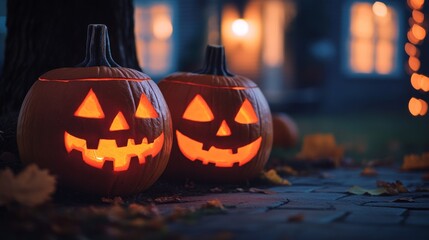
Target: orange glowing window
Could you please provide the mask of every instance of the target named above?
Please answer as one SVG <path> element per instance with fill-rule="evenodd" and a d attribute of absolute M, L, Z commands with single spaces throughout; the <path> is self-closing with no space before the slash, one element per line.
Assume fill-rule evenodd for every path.
<path fill-rule="evenodd" d="M 183 118 L 189 120 L 199 122 L 208 122 L 213 120 L 214 116 L 208 105 L 201 95 L 197 94 L 189 104 L 185 111 L 183 115 Z"/>
<path fill-rule="evenodd" d="M 104 113 L 98 100 L 98 99 L 92 89 L 90 89 L 87 95 L 81 104 L 76 111 L 75 110 L 74 116 L 85 118 L 94 118 L 101 119 L 105 117 Z"/>
<path fill-rule="evenodd" d="M 249 124 L 256 123 L 258 122 L 258 118 L 251 103 L 246 99 L 245 100 L 239 110 L 234 120 L 239 123 L 244 124 Z"/>
<path fill-rule="evenodd" d="M 109 130 L 112 131 L 126 130 L 129 129 L 129 126 L 122 112 L 118 112 L 118 113 L 115 117 L 111 125 Z"/>
<path fill-rule="evenodd" d="M 382 2 L 377 1 L 372 4 L 368 2 L 356 2 L 351 5 L 349 43 L 348 47 L 349 51 L 348 67 L 352 72 L 357 73 L 371 74 L 375 73 L 381 75 L 392 74 L 397 67 L 398 50 L 396 46 L 398 41 L 398 30 L 399 26 L 396 12 L 394 8 Z"/>
<path fill-rule="evenodd" d="M 157 118 L 158 116 L 158 115 L 152 104 L 145 95 L 146 94 L 142 94 L 140 98 L 139 104 L 136 111 L 135 116 L 139 118 Z"/>

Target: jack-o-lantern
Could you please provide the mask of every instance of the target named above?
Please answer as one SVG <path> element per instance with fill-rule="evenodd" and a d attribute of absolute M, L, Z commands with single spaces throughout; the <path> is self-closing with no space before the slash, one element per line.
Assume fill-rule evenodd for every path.
<path fill-rule="evenodd" d="M 128 68 L 120 67 L 111 57 L 106 25 L 90 25 L 88 29 L 87 56 L 81 64 L 74 68 L 62 68 L 51 70 L 40 77 L 29 91 L 23 103 L 19 118 L 17 135 L 20 157 L 26 163 L 33 162 L 49 170 L 58 177 L 60 183 L 74 188 L 80 191 L 104 195 L 126 195 L 141 191 L 153 184 L 162 173 L 167 164 L 172 142 L 172 133 L 171 118 L 164 99 L 156 84 L 144 73 Z"/>
<path fill-rule="evenodd" d="M 186 178 L 203 181 L 216 182 L 237 182 L 246 180 L 256 176 L 263 168 L 268 158 L 272 143 L 272 121 L 269 107 L 262 93 L 255 83 L 244 77 L 229 73 L 226 67 L 224 49 L 220 46 L 207 46 L 205 67 L 197 73 L 176 73 L 159 82 L 159 86 L 167 102 L 172 116 L 174 136 L 171 157 L 165 173 L 166 178 Z"/>

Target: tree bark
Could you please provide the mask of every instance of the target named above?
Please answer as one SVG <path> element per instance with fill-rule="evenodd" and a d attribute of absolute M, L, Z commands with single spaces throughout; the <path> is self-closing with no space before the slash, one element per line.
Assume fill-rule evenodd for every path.
<path fill-rule="evenodd" d="M 114 59 L 119 65 L 140 70 L 135 49 L 134 26 L 134 12 L 132 0 L 9 0 L 7 4 L 7 34 L 3 72 L 0 78 L 0 105 L 1 115 L 19 111 L 22 102 L 28 90 L 41 74 L 52 69 L 62 67 L 72 67 L 84 60 L 87 25 L 93 23 L 98 23 L 107 25 L 110 37 L 112 54 Z"/>

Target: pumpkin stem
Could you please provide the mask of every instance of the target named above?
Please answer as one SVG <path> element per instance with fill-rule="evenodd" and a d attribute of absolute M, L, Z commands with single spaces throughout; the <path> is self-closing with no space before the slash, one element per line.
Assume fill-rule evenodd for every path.
<path fill-rule="evenodd" d="M 104 66 L 111 67 L 120 67 L 120 65 L 115 62 L 111 56 L 110 45 L 107 26 L 102 24 L 89 24 L 88 27 L 87 32 L 86 53 L 85 60 L 76 66 L 79 67 Z"/>
<path fill-rule="evenodd" d="M 202 69 L 196 72 L 196 73 L 203 74 L 218 75 L 223 76 L 235 76 L 229 72 L 227 68 L 225 55 L 225 51 L 223 46 L 208 45 L 206 49 L 205 61 Z"/>

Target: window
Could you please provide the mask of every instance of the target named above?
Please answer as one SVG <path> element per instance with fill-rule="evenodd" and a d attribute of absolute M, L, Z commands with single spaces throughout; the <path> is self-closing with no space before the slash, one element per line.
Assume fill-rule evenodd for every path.
<path fill-rule="evenodd" d="M 399 29 L 397 13 L 394 8 L 378 1 L 373 4 L 369 2 L 355 2 L 351 4 L 350 11 L 348 46 L 348 57 L 347 68 L 349 72 L 358 74 L 392 75 L 397 73 L 398 69 L 398 43 Z"/>

